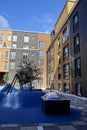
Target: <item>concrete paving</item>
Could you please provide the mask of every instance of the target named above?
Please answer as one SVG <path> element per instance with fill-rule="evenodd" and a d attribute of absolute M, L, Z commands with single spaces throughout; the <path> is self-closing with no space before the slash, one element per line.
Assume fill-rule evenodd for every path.
<path fill-rule="evenodd" d="M 64 94 L 65 97 L 71 100 L 71 107 L 74 107 L 75 108 L 81 112 L 81 114 L 80 118 L 74 121 L 72 121 L 64 123 L 47 123 L 35 124 L 31 125 L 33 124 L 1 124 L 0 126 L 0 130 L 87 130 L 87 98 L 78 97 L 74 95 L 72 95 Z"/>

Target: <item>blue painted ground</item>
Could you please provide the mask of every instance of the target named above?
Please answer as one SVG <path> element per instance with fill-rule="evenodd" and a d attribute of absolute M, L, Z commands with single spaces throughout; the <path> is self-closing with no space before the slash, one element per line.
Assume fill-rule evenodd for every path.
<path fill-rule="evenodd" d="M 4 94 L 6 93 L 0 92 L 0 124 L 6 124 L 13 123 L 11 124 L 18 123 L 18 124 L 25 123 L 23 124 L 27 123 L 29 124 L 36 123 L 58 123 L 70 121 L 75 120 L 80 117 L 80 112 L 76 110 L 73 108 L 71 108 L 71 110 L 70 115 L 45 115 L 43 111 L 42 112 L 41 103 L 41 95 L 42 97 L 45 93 L 41 91 L 18 91 L 20 92 L 15 92 L 8 95 Z"/>

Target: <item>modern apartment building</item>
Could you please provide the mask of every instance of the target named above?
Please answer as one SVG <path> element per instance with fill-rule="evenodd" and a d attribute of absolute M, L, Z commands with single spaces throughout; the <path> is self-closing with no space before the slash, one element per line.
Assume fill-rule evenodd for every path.
<path fill-rule="evenodd" d="M 52 74 L 51 71 L 52 65 L 51 67 L 49 57 L 47 63 L 48 69 L 47 74 L 48 72 L 48 77 L 47 82 L 48 86 L 51 86 L 51 82 L 49 76 L 50 77 L 54 77 L 51 80 L 54 80 L 54 85 L 55 89 L 57 89 L 66 93 L 73 93 L 80 96 L 87 96 L 87 79 L 86 81 L 87 73 L 87 56 L 86 58 L 87 52 L 87 39 L 86 34 L 87 36 L 87 29 L 86 31 L 87 25 L 87 20 L 86 16 L 87 8 L 86 10 L 87 1 L 85 0 L 78 0 L 80 1 L 74 0 L 67 0 L 67 1 L 56 23 L 54 29 L 51 34 L 51 44 L 47 52 L 48 58 L 53 46 L 54 53 L 54 57 L 52 61 L 51 59 L 51 65 L 52 63 L 54 64 L 54 68 Z"/>
<path fill-rule="evenodd" d="M 0 30 L 0 82 L 2 82 L 3 74 L 6 72 L 8 72 L 9 76 L 9 82 L 11 82 L 12 81 L 17 69 L 19 65 L 21 60 L 26 59 L 28 59 L 34 63 L 40 70 L 40 76 L 39 74 L 40 79 L 39 80 L 34 82 L 33 85 L 40 88 L 46 88 L 46 78 L 47 80 L 46 73 L 46 61 L 47 63 L 46 52 L 47 51 L 49 44 L 50 46 L 50 34 L 39 33 L 33 32 L 18 31 L 10 30 Z"/>

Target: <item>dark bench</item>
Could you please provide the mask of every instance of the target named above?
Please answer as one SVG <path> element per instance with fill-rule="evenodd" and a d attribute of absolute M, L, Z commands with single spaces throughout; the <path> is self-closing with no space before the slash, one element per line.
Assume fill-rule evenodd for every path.
<path fill-rule="evenodd" d="M 42 110 L 43 110 L 45 114 L 66 114 L 64 115 L 69 114 L 70 114 L 70 100 L 65 100 L 67 99 L 62 100 L 64 99 L 60 100 L 47 100 L 43 97 L 41 97 L 42 106 Z"/>

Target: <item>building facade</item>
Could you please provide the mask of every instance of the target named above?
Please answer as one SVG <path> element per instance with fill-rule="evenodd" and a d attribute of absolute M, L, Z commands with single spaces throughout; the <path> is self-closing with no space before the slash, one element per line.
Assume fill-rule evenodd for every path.
<path fill-rule="evenodd" d="M 51 35 L 51 43 L 54 49 L 54 58 L 52 62 L 54 63 L 54 72 L 53 74 L 51 73 L 51 77 L 53 75 L 54 79 L 54 87 L 60 91 L 62 91 L 66 93 L 73 93 L 80 96 L 86 96 L 87 98 L 87 79 L 86 81 L 87 73 L 87 56 L 86 58 L 87 52 L 87 39 L 86 34 L 87 36 L 87 29 L 86 31 L 87 25 L 87 20 L 86 16 L 87 8 L 86 10 L 87 1 L 85 0 L 81 0 L 77 1 L 67 0 L 67 1 L 56 23 Z M 52 48 L 51 49 L 51 45 L 46 53 L 49 54 Z M 48 62 L 48 70 L 50 70 L 49 63 L 49 59 Z M 49 81 L 49 75 L 48 77 L 47 81 Z M 48 83 L 50 87 L 52 85 Z M 50 71 L 48 71 L 48 76 Z"/>
<path fill-rule="evenodd" d="M 41 88 L 46 88 L 46 61 L 47 63 L 46 57 L 46 53 L 47 49 L 50 44 L 50 34 L 38 33 L 33 32 L 17 31 L 11 30 L 13 31 L 5 30 L 0 30 L 0 80 L 2 83 L 3 74 L 6 72 L 8 72 L 9 78 L 9 82 L 12 82 L 14 76 L 17 70 L 21 60 L 26 59 L 28 59 L 34 63 L 40 70 L 40 76 L 39 74 L 40 79 L 38 81 L 34 82 L 33 83 L 34 86 Z"/>
<path fill-rule="evenodd" d="M 70 36 L 71 46 L 71 57 L 72 73 L 72 84 L 73 90 L 75 94 L 81 96 L 79 95 L 86 96 L 87 98 L 87 7 L 86 9 L 87 5 L 87 1 L 85 0 L 79 0 L 78 4 L 77 5 L 73 11 L 70 17 L 70 34 L 71 38 Z"/>

